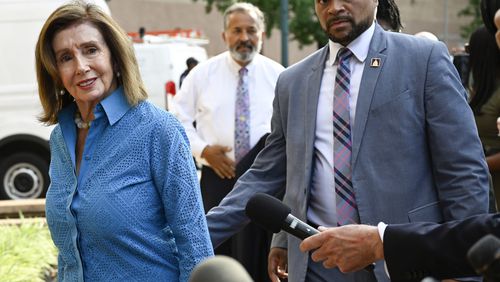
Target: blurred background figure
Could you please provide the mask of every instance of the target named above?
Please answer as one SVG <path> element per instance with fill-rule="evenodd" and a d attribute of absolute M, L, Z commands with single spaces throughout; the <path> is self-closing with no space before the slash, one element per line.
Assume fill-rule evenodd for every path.
<path fill-rule="evenodd" d="M 182 83 L 184 79 L 189 73 L 198 63 L 198 62 L 195 58 L 191 57 L 186 60 L 187 69 L 181 74 L 179 81 L 179 89 L 181 88 L 182 84 Z"/>
<path fill-rule="evenodd" d="M 500 0 L 481 0 L 480 5 L 481 17 L 482 15 L 483 22 L 485 26 L 490 32 L 490 33 L 494 34 L 497 32 L 498 26 L 497 20 L 500 21 L 500 18 L 495 18 L 495 16 L 497 12 L 500 8 Z"/>
<path fill-rule="evenodd" d="M 439 41 L 438 37 L 432 33 L 427 31 L 422 31 L 414 34 L 416 36 L 421 38 L 425 38 L 434 41 Z"/>
<path fill-rule="evenodd" d="M 257 154 L 264 146 L 265 138 L 270 131 L 275 85 L 279 75 L 284 69 L 280 64 L 260 54 L 265 28 L 264 15 L 259 8 L 249 3 L 239 2 L 230 6 L 224 13 L 222 38 L 226 44 L 227 51 L 211 58 L 195 67 L 185 79 L 179 92 L 174 98 L 174 113 L 185 127 L 191 146 L 192 153 L 202 166 L 200 183 L 205 212 L 215 206 L 232 190 L 237 178 L 249 168 Z M 223 244 L 215 249 L 216 254 L 231 256 L 239 261 L 256 281 L 267 281 L 267 258 L 272 234 L 253 224 L 248 226 Z"/>
<path fill-rule="evenodd" d="M 480 138 L 484 149 L 489 170 L 492 177 L 493 184 L 496 197 L 496 204 L 490 198 L 490 206 L 497 206 L 500 201 L 500 140 L 496 123 L 497 117 L 500 116 L 500 90 L 499 86 L 500 80 L 499 76 L 500 60 L 500 52 L 495 40 L 494 35 L 483 26 L 472 33 L 469 43 L 469 58 L 471 75 L 470 90 L 470 105 L 473 111 Z"/>
<path fill-rule="evenodd" d="M 403 28 L 400 17 L 399 9 L 397 5 L 394 0 L 379 0 L 376 15 L 377 22 L 386 30 L 396 32 L 400 32 Z"/>
<path fill-rule="evenodd" d="M 245 269 L 239 262 L 232 258 L 227 256 L 220 255 L 216 255 L 203 261 L 195 267 L 189 280 L 189 282 L 254 282 L 250 276 Z"/>
<path fill-rule="evenodd" d="M 49 16 L 40 33 L 35 52 L 39 96 L 44 110 L 40 120 L 49 125 L 56 125 L 50 137 L 51 158 L 50 169 L 50 184 L 46 198 L 46 216 L 52 239 L 58 249 L 58 277 L 60 281 L 149 281 L 161 278 L 166 281 L 187 281 L 192 270 L 203 259 L 212 256 L 213 252 L 203 211 L 197 176 L 184 129 L 172 115 L 146 101 L 147 96 L 130 39 L 113 19 L 94 5 L 78 1 L 60 7 Z"/>
<path fill-rule="evenodd" d="M 463 48 L 455 48 L 451 51 L 453 58 L 453 63 L 457 70 L 459 74 L 462 84 L 467 91 L 468 89 L 468 96 L 470 99 L 469 86 L 469 77 L 470 71 L 469 64 L 468 43 L 466 43 Z"/>

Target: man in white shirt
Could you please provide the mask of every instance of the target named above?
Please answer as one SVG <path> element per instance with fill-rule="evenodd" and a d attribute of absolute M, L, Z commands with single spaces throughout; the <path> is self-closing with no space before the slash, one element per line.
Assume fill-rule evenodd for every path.
<path fill-rule="evenodd" d="M 238 175 L 242 174 L 252 162 L 259 148 L 255 148 L 261 138 L 270 131 L 270 121 L 273 109 L 274 89 L 278 76 L 284 69 L 281 65 L 259 54 L 265 29 L 263 13 L 254 5 L 247 3 L 235 3 L 224 12 L 224 29 L 222 37 L 227 46 L 228 50 L 200 64 L 190 72 L 183 82 L 181 90 L 174 98 L 174 113 L 185 127 L 191 145 L 192 153 L 202 165 L 201 183 L 202 195 L 206 211 L 219 204 L 220 200 L 232 189 Z M 241 257 L 230 250 L 230 242 L 220 248 L 216 248 L 216 253 Z M 246 245 L 250 244 L 255 256 L 255 251 L 265 246 L 250 242 L 255 240 L 247 240 Z M 241 107 L 237 106 L 240 92 L 247 98 Z M 258 147 L 262 147 L 265 140 L 261 140 Z M 241 135 L 235 133 L 235 129 L 240 129 Z M 259 271 L 265 275 L 265 268 Z M 253 234 L 254 239 L 259 236 Z M 252 270 L 247 268 L 253 276 Z M 267 254 L 262 259 L 266 260 Z"/>

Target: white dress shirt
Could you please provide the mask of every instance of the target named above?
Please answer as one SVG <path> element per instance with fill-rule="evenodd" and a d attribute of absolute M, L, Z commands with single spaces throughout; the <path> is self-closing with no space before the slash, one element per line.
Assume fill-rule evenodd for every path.
<path fill-rule="evenodd" d="M 193 155 L 204 165 L 209 165 L 201 156 L 203 149 L 208 145 L 220 145 L 234 148 L 235 107 L 236 91 L 238 85 L 240 65 L 233 60 L 228 51 L 227 51 L 195 66 L 184 80 L 181 90 L 174 96 L 172 112 L 184 126 L 189 139 Z M 250 104 L 250 146 L 253 147 L 264 134 L 270 132 L 270 122 L 272 114 L 272 104 L 274 97 L 274 89 L 279 74 L 284 70 L 283 66 L 272 60 L 257 53 L 254 58 L 246 67 L 248 71 L 248 81 Z M 228 153 L 228 157 L 234 160 L 234 150 Z M 196 120 L 196 129 L 192 124 Z"/>
<path fill-rule="evenodd" d="M 336 57 L 338 52 L 343 46 L 335 42 L 329 41 L 329 56 L 325 64 L 320 90 L 318 105 L 314 146 L 314 166 L 307 216 L 309 220 L 319 225 L 326 226 L 337 226 L 336 203 L 336 196 L 334 184 L 334 177 L 333 170 L 334 166 L 333 129 L 333 111 L 335 78 L 337 70 L 337 66 Z M 368 52 L 371 39 L 375 29 L 375 23 L 371 25 L 372 26 L 359 36 L 347 46 L 354 55 L 350 61 L 351 78 L 350 81 L 350 96 L 349 100 L 350 112 L 351 140 L 353 137 L 353 132 L 352 128 L 354 127 L 356 106 L 360 84 L 366 59 Z"/>

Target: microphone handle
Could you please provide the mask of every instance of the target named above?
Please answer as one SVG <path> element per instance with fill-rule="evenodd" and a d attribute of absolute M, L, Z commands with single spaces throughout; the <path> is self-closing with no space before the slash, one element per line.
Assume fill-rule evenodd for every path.
<path fill-rule="evenodd" d="M 311 226 L 305 223 L 289 213 L 283 224 L 282 229 L 288 233 L 293 235 L 297 237 L 302 240 L 308 237 L 319 233 L 319 231 Z M 368 265 L 363 269 L 369 272 L 373 272 L 375 266 L 373 263 Z"/>
<path fill-rule="evenodd" d="M 288 214 L 286 218 L 282 227 L 283 230 L 297 237 L 302 240 L 308 237 L 316 234 L 320 232 L 319 231 L 290 214 Z"/>

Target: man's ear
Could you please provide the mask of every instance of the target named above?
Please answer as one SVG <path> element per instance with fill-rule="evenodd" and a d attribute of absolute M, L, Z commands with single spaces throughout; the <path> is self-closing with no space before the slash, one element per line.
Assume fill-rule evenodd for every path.
<path fill-rule="evenodd" d="M 221 35 L 224 42 L 227 43 L 226 40 L 225 31 L 223 31 Z"/>

